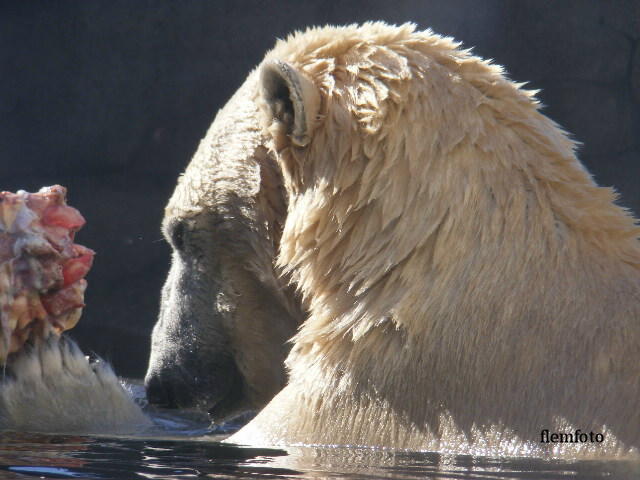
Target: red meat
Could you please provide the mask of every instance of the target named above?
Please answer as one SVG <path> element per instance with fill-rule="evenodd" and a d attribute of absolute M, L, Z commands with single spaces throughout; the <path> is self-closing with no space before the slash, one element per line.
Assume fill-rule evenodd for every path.
<path fill-rule="evenodd" d="M 78 321 L 84 306 L 85 276 L 91 267 L 94 255 L 92 250 L 74 243 L 74 235 L 86 222 L 80 213 L 65 203 L 66 189 L 58 185 L 44 188 L 37 193 L 17 192 L 0 192 L 0 361 L 4 362 L 9 354 L 18 351 L 29 338 L 37 341 L 53 332 L 58 334 L 73 327 Z"/>

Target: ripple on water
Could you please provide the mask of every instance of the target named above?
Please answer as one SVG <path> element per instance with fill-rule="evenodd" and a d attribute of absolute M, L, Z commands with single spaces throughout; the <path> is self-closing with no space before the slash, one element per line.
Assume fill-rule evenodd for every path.
<path fill-rule="evenodd" d="M 126 388 L 135 400 L 145 407 L 155 425 L 142 436 L 112 437 L 27 433 L 10 431 L 0 432 L 0 480 L 25 478 L 54 479 L 192 479 L 196 477 L 272 479 L 281 478 L 330 479 L 411 479 L 430 478 L 442 480 L 517 479 L 636 479 L 640 478 L 640 462 L 620 461 L 590 461 L 546 460 L 534 458 L 498 458 L 463 455 L 448 455 L 429 452 L 412 452 L 354 447 L 293 447 L 285 449 L 250 448 L 220 442 L 250 417 L 222 426 L 211 426 L 207 416 L 197 412 L 181 412 L 151 409 L 146 405 L 144 390 L 138 382 L 129 382 Z"/>
<path fill-rule="evenodd" d="M 447 479 L 599 479 L 603 478 L 624 479 L 640 479 L 640 463 L 620 461 L 568 461 L 527 458 L 499 458 L 447 455 L 419 452 L 403 452 L 384 450 L 339 447 L 329 448 L 299 447 L 284 449 L 250 448 L 220 443 L 221 436 L 192 437 L 184 436 L 179 440 L 179 430 L 172 439 L 160 438 L 116 438 L 85 436 L 34 434 L 15 432 L 0 432 L 0 479 L 33 478 L 55 479 L 66 478 L 111 479 L 191 479 L 195 477 L 222 478 L 301 478 L 364 479 L 385 478 L 408 479 L 428 478 Z"/>

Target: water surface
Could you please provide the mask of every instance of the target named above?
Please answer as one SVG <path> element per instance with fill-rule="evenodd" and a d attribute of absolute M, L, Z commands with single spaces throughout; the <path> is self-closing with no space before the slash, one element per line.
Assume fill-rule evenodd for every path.
<path fill-rule="evenodd" d="M 430 478 L 445 479 L 635 479 L 640 478 L 640 468 L 637 464 L 621 461 L 568 461 L 521 458 L 510 459 L 481 457 L 442 455 L 436 453 L 396 452 L 356 448 L 297 448 L 289 450 L 249 448 L 218 443 L 215 437 L 174 439 L 105 438 L 81 436 L 33 434 L 5 432 L 0 435 L 0 479 L 35 478 L 57 479 L 68 478 L 107 479 L 182 479 L 202 477 L 215 478 L 314 478 L 359 479 L 389 478 L 404 479 Z"/>
<path fill-rule="evenodd" d="M 591 461 L 550 460 L 531 458 L 497 458 L 347 447 L 322 448 L 304 447 L 281 449 L 251 448 L 220 443 L 237 425 L 211 428 L 206 417 L 185 412 L 150 411 L 157 428 L 141 437 L 111 437 L 43 434 L 5 431 L 0 433 L 0 479 L 153 479 L 234 478 L 275 479 L 280 478 L 333 479 L 542 479 L 640 479 L 640 462 L 595 460 Z"/>

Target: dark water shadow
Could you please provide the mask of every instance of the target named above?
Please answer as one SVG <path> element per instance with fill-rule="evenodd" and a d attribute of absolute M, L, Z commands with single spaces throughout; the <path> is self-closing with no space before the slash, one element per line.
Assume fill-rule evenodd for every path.
<path fill-rule="evenodd" d="M 0 436 L 0 480 L 37 478 L 52 479 L 169 479 L 218 478 L 276 479 L 281 478 L 328 479 L 416 479 L 423 478 L 447 480 L 512 479 L 636 479 L 640 478 L 640 462 L 610 461 L 585 461 L 549 460 L 530 458 L 499 458 L 447 455 L 435 453 L 409 452 L 344 447 L 334 448 L 296 447 L 284 449 L 254 448 L 221 443 L 214 437 L 181 440 L 118 438 L 2 432 Z"/>

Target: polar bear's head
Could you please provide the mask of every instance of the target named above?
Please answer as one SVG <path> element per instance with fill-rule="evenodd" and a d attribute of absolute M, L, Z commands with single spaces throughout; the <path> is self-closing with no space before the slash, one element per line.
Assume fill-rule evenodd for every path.
<path fill-rule="evenodd" d="M 449 80 L 449 69 L 433 61 L 433 79 L 423 83 L 424 72 L 413 71 L 408 59 L 393 49 L 412 39 L 413 25 L 394 27 L 382 24 L 369 24 L 363 27 L 312 29 L 279 42 L 217 116 L 169 201 L 163 224 L 164 233 L 173 248 L 172 266 L 162 293 L 161 312 L 152 337 L 152 351 L 146 381 L 150 401 L 162 405 L 207 408 L 218 420 L 246 409 L 262 407 L 286 382 L 284 361 L 289 352 L 289 341 L 304 318 L 306 310 L 322 310 L 325 299 L 334 298 L 346 308 L 353 304 L 353 293 L 368 289 L 379 280 L 378 274 L 399 261 L 428 232 L 429 225 L 415 228 L 421 209 L 402 216 L 405 200 L 415 194 L 427 195 L 419 175 L 412 175 L 408 167 L 421 160 L 425 148 L 409 143 L 429 133 L 437 140 L 434 148 L 444 149 L 460 139 L 450 118 L 459 118 L 474 105 L 474 99 L 466 98 L 452 110 L 444 108 L 460 87 L 451 81 L 452 90 L 432 95 L 429 89 Z M 427 33 L 422 58 L 439 51 L 442 62 L 458 63 L 453 42 Z M 424 130 L 425 113 L 421 109 L 432 111 L 433 123 L 449 122 L 448 128 Z M 406 239 L 395 246 L 388 234 L 406 227 Z M 335 312 L 327 310 L 317 318 L 335 318 Z M 386 161 L 405 156 L 394 165 Z M 344 295 L 339 283 L 352 293 Z"/>
<path fill-rule="evenodd" d="M 179 179 L 175 191 L 166 208 L 162 231 L 173 249 L 171 268 L 162 292 L 160 315 L 152 335 L 152 351 L 145 381 L 150 402 L 166 406 L 209 410 L 215 419 L 224 419 L 246 410 L 259 409 L 286 383 L 284 360 L 291 346 L 287 343 L 304 317 L 300 303 L 286 277 L 274 265 L 287 208 L 281 173 L 268 149 L 257 118 L 258 73 L 255 72 L 218 115 L 184 174 Z"/>

